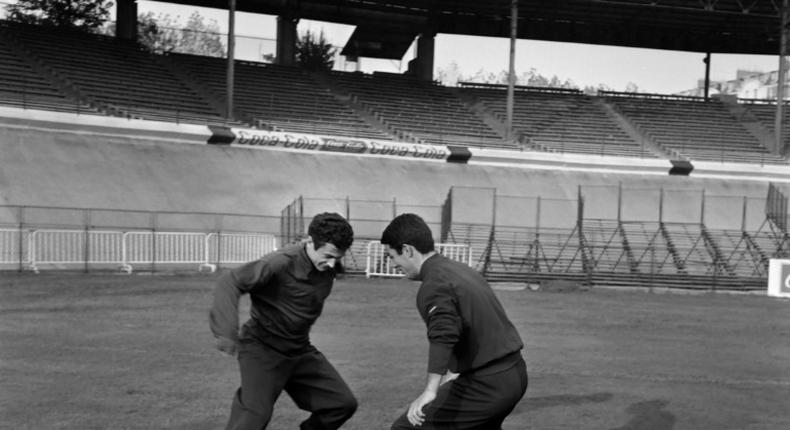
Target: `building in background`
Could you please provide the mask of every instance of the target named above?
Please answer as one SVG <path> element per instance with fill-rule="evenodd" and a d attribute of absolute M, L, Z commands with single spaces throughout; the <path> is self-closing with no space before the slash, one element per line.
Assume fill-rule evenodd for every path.
<path fill-rule="evenodd" d="M 722 94 L 733 95 L 740 99 L 775 100 L 777 96 L 778 71 L 767 72 L 743 70 L 737 70 L 735 79 L 726 81 L 710 81 L 709 95 Z M 704 96 L 704 79 L 700 79 L 696 88 L 680 92 L 678 95 L 695 96 Z M 790 85 L 790 72 L 785 81 L 785 85 Z M 790 94 L 786 94 L 784 99 L 790 99 Z"/>

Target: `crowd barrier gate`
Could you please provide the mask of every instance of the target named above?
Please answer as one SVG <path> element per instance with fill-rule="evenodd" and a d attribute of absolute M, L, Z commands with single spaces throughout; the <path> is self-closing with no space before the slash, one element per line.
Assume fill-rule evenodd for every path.
<path fill-rule="evenodd" d="M 365 275 L 368 279 L 373 276 L 386 277 L 402 277 L 405 275 L 401 271 L 394 266 L 386 251 L 387 248 L 378 241 L 370 241 L 367 246 Z M 472 249 L 469 245 L 461 244 L 445 244 L 441 243 L 435 245 L 436 251 L 448 258 L 472 266 L 473 262 Z"/>
<path fill-rule="evenodd" d="M 165 264 L 198 265 L 198 270 L 216 271 L 216 264 L 235 264 L 255 260 L 277 248 L 276 237 L 270 234 L 244 233 L 217 233 L 125 231 L 69 229 L 38 229 L 32 230 L 0 229 L 0 265 L 18 265 L 22 268 L 39 273 L 41 265 L 71 266 L 76 265 L 117 265 L 122 272 L 131 273 L 136 265 Z"/>

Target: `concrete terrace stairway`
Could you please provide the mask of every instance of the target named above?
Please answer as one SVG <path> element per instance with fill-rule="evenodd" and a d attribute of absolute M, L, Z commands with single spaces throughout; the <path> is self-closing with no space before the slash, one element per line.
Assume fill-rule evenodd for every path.
<path fill-rule="evenodd" d="M 764 148 L 772 148 L 775 143 L 775 137 L 772 129 L 768 129 L 757 115 L 749 109 L 748 105 L 739 104 L 734 97 L 720 97 L 719 99 L 723 105 L 737 121 L 757 139 Z"/>
<path fill-rule="evenodd" d="M 653 142 L 648 135 L 642 133 L 640 129 L 634 126 L 623 114 L 619 112 L 615 106 L 609 103 L 603 98 L 596 97 L 593 102 L 607 113 L 609 117 L 613 119 L 626 134 L 630 136 L 632 140 L 636 142 L 642 147 L 645 152 L 651 153 L 655 156 L 661 158 L 673 158 L 673 154 L 667 152 Z"/>
<path fill-rule="evenodd" d="M 449 91 L 453 93 L 456 97 L 468 106 L 470 110 L 474 112 L 485 124 L 504 138 L 508 135 L 506 120 L 487 109 L 485 103 L 457 87 L 447 87 Z M 509 144 L 516 145 L 521 145 L 517 142 L 529 140 L 527 138 L 514 131 L 515 136 L 511 140 Z M 540 148 L 544 150 L 545 148 Z"/>
<path fill-rule="evenodd" d="M 326 72 L 313 72 L 309 74 L 318 84 L 328 89 L 330 94 L 339 102 L 350 108 L 358 117 L 372 128 L 377 130 L 391 139 L 417 143 L 420 140 L 407 133 L 395 131 L 380 121 L 369 108 L 362 104 L 357 102 L 355 98 L 347 94 L 341 89 L 336 86 L 332 80 L 328 78 Z"/>
<path fill-rule="evenodd" d="M 205 86 L 184 68 L 180 67 L 169 55 L 155 55 L 152 59 L 167 69 L 185 85 L 208 103 L 214 111 L 227 113 L 227 97 L 223 96 L 219 97 Z M 247 118 L 234 116 L 234 112 L 231 112 L 231 118 L 226 118 L 226 125 L 238 125 L 249 126 L 253 123 Z"/>
<path fill-rule="evenodd" d="M 744 110 L 744 115 L 747 115 L 757 120 L 765 131 L 769 139 L 775 139 L 775 129 L 776 103 L 773 101 L 759 100 L 740 100 L 737 106 Z M 783 108 L 783 120 L 785 124 L 790 123 L 790 106 L 786 103 Z M 790 148 L 790 133 L 786 133 L 783 142 L 783 148 L 779 148 L 780 151 L 786 151 L 787 148 Z M 773 141 L 771 144 L 763 143 L 768 147 L 773 147 Z"/>

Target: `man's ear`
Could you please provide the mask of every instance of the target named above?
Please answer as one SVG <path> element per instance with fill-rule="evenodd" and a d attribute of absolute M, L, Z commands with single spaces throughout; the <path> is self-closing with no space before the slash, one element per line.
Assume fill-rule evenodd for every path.
<path fill-rule="evenodd" d="M 403 253 L 406 257 L 411 258 L 413 257 L 415 250 L 413 246 L 408 244 L 404 244 L 403 247 Z"/>

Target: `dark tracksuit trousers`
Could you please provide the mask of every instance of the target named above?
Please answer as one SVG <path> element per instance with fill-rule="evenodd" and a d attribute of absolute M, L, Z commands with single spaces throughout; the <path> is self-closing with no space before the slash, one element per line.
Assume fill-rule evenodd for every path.
<path fill-rule="evenodd" d="M 417 295 L 417 308 L 426 325 L 429 343 L 428 374 L 443 375 L 449 368 L 459 373 L 458 378 L 439 387 L 436 398 L 423 408 L 425 422 L 419 427 L 412 426 L 404 414 L 392 426 L 392 430 L 431 429 L 451 430 L 462 429 L 497 430 L 525 393 L 528 381 L 526 367 L 520 351 L 524 347 L 521 338 L 492 289 L 481 275 L 467 265 L 451 260 L 438 253 L 424 260 L 420 270 L 421 285 Z"/>
<path fill-rule="evenodd" d="M 493 374 L 485 374 L 485 371 L 473 372 L 462 374 L 456 379 L 440 386 L 436 399 L 423 409 L 426 415 L 425 423 L 420 426 L 414 426 L 409 422 L 405 413 L 392 424 L 391 430 L 499 430 L 504 420 L 511 412 L 526 392 L 528 381 L 526 366 L 520 356 L 513 366 Z"/>
<path fill-rule="evenodd" d="M 283 389 L 300 409 L 312 412 L 311 416 L 299 426 L 303 430 L 336 430 L 354 414 L 358 403 L 349 388 L 338 373 L 321 352 L 310 346 L 305 352 L 291 356 L 287 356 L 258 342 L 252 341 L 244 341 L 240 344 L 238 356 L 242 383 L 234 397 L 227 430 L 253 430 L 265 429 L 271 418 L 274 405 Z"/>
<path fill-rule="evenodd" d="M 349 388 L 332 365 L 309 341 L 310 328 L 321 313 L 325 299 L 330 294 L 335 276 L 334 270 L 318 271 L 308 256 L 305 244 L 286 247 L 230 271 L 221 277 L 215 290 L 210 322 L 212 333 L 219 338 L 238 341 L 238 358 L 241 375 L 241 386 L 235 394 L 226 430 L 264 430 L 271 419 L 273 406 L 283 390 L 292 398 L 298 407 L 313 414 L 299 426 L 303 430 L 337 430 L 357 409 L 357 402 Z M 241 294 L 249 294 L 251 301 L 250 319 L 238 334 L 238 305 Z"/>

